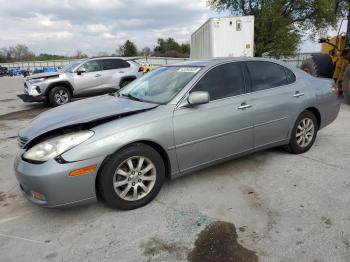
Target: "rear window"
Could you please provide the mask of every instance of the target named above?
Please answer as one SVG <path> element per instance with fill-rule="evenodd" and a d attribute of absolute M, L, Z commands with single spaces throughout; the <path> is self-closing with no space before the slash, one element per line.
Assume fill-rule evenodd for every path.
<path fill-rule="evenodd" d="M 252 84 L 252 91 L 259 91 L 289 84 L 290 83 L 287 77 L 286 68 L 278 64 L 272 62 L 260 61 L 250 61 L 246 62 Z"/>

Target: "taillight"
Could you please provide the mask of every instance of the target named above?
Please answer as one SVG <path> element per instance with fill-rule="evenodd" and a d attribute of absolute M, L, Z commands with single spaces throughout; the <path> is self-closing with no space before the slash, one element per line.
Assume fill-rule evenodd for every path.
<path fill-rule="evenodd" d="M 139 72 L 144 72 L 144 68 L 145 67 L 141 66 L 138 71 Z"/>

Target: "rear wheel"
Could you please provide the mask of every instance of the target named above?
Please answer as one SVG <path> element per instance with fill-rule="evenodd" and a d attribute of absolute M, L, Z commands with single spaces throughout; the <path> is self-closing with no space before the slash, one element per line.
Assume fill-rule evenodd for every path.
<path fill-rule="evenodd" d="M 48 98 L 50 105 L 54 107 L 62 105 L 67 103 L 70 102 L 71 98 L 71 94 L 69 90 L 66 87 L 62 86 L 58 86 L 53 88 L 49 91 Z"/>
<path fill-rule="evenodd" d="M 334 65 L 332 60 L 330 56 L 326 54 L 315 54 L 311 57 L 307 59 L 302 62 L 301 69 L 310 74 L 316 77 L 332 78 L 333 76 L 334 69 Z"/>
<path fill-rule="evenodd" d="M 312 146 L 316 138 L 318 129 L 318 122 L 315 116 L 312 112 L 308 111 L 304 111 L 298 118 L 294 126 L 291 134 L 290 143 L 285 148 L 288 152 L 296 154 L 300 154 L 305 152 L 309 150 Z"/>
<path fill-rule="evenodd" d="M 98 191 L 103 200 L 111 207 L 121 209 L 128 210 L 137 208 L 147 204 L 157 195 L 161 188 L 165 177 L 165 168 L 162 158 L 156 150 L 147 145 L 139 143 L 129 146 L 114 154 L 102 169 L 102 170 L 97 179 L 97 185 Z"/>
<path fill-rule="evenodd" d="M 346 69 L 344 73 L 342 84 L 342 88 L 344 99 L 344 101 L 348 104 L 350 104 L 350 64 L 349 64 Z"/>

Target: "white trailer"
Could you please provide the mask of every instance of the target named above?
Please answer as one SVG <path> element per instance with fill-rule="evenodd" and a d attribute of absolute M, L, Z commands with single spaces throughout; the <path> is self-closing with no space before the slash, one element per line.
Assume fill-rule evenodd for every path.
<path fill-rule="evenodd" d="M 233 57 L 248 56 L 252 57 L 254 54 L 254 16 L 243 16 L 239 17 L 232 17 L 210 18 L 191 35 L 191 44 L 190 59 L 206 59 L 218 57 Z"/>

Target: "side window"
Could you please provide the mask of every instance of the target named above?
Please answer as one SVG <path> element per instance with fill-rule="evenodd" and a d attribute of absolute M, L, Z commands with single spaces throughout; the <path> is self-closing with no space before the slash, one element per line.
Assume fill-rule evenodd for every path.
<path fill-rule="evenodd" d="M 249 61 L 246 62 L 251 79 L 252 85 L 252 91 L 258 91 L 285 85 L 289 83 L 287 79 L 285 68 L 275 63 L 262 61 Z"/>
<path fill-rule="evenodd" d="M 87 62 L 80 67 L 85 69 L 87 73 L 91 72 L 100 71 L 102 70 L 100 64 L 96 61 L 89 61 Z"/>
<path fill-rule="evenodd" d="M 100 64 L 101 63 L 103 70 L 110 70 L 114 69 L 125 68 L 130 67 L 130 64 L 129 64 L 125 61 L 121 59 L 102 59 L 104 60 L 99 60 Z"/>
<path fill-rule="evenodd" d="M 244 83 L 240 65 L 239 61 L 218 66 L 210 70 L 196 85 L 190 92 L 199 91 L 205 91 L 209 92 L 210 98 L 211 101 L 227 97 L 243 94 L 245 91 Z"/>
<path fill-rule="evenodd" d="M 295 75 L 290 69 L 286 68 L 285 69 L 286 73 L 288 82 L 290 83 L 294 83 L 296 81 L 296 77 Z"/>

